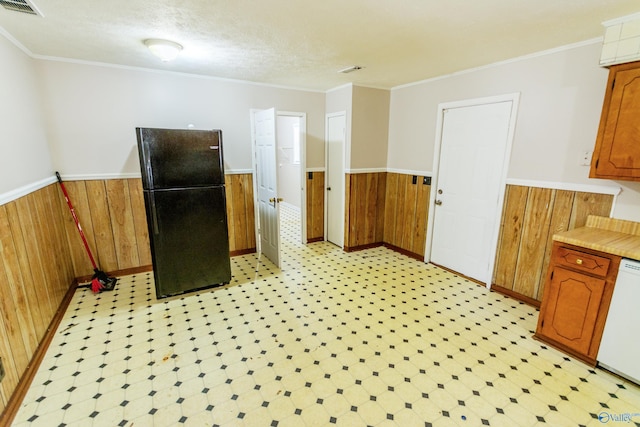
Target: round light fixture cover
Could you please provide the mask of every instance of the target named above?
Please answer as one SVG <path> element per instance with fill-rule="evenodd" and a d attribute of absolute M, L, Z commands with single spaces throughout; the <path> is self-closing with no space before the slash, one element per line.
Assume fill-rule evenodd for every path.
<path fill-rule="evenodd" d="M 178 56 L 179 52 L 183 49 L 182 45 L 168 40 L 156 39 L 147 39 L 143 42 L 150 50 L 153 54 L 159 58 L 164 62 L 168 62 L 174 60 Z"/>

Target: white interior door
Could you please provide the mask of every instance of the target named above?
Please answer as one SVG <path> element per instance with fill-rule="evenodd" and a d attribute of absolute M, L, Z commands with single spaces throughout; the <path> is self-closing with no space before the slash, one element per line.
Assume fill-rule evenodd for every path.
<path fill-rule="evenodd" d="M 327 115 L 326 122 L 326 199 L 326 240 L 343 248 L 344 242 L 344 189 L 345 185 L 344 181 L 345 177 L 344 168 L 344 155 L 346 120 L 346 116 L 343 112 L 339 114 Z"/>
<path fill-rule="evenodd" d="M 260 248 L 261 252 L 278 267 L 280 266 L 279 217 L 277 186 L 276 141 L 276 130 L 275 109 L 254 112 L 254 124 L 256 155 L 256 180 L 259 226 Z"/>
<path fill-rule="evenodd" d="M 490 284 L 495 255 L 495 247 L 503 197 L 503 191 L 515 113 L 514 100 L 501 101 L 442 109 L 439 161 L 434 200 L 434 214 L 431 251 L 431 261 L 467 276 Z"/>

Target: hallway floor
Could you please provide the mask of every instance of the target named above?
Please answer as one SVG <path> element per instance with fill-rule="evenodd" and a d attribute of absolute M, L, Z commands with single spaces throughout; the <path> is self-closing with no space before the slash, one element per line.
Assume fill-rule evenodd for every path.
<path fill-rule="evenodd" d="M 77 290 L 13 424 L 17 426 L 403 426 L 597 426 L 606 423 L 600 417 L 640 413 L 640 389 L 600 369 L 593 369 L 531 338 L 537 322 L 537 310 L 444 271 L 381 247 L 348 254 L 328 242 L 300 245 L 297 218 L 286 205 L 283 214 L 283 271 L 255 254 L 232 258 L 233 282 L 228 286 L 175 298 L 156 300 L 151 272 L 122 277 L 114 291 L 94 295 L 87 289 Z M 640 425 L 640 414 L 630 424 Z"/>

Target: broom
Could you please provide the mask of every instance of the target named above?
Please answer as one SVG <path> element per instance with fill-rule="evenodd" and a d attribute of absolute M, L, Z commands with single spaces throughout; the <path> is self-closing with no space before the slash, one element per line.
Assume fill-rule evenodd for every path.
<path fill-rule="evenodd" d="M 103 291 L 109 291 L 113 290 L 118 279 L 114 277 L 109 276 L 98 268 L 87 241 L 73 206 L 71 202 L 67 191 L 59 173 L 56 171 L 56 176 L 61 188 L 68 206 L 83 242 L 85 248 L 94 270 L 94 274 L 90 285 L 80 286 L 79 287 L 90 287 L 95 294 Z"/>

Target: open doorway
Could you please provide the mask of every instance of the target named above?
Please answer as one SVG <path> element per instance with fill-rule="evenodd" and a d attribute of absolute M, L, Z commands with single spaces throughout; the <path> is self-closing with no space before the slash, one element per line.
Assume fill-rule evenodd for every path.
<path fill-rule="evenodd" d="M 297 243 L 306 243 L 306 234 L 305 219 L 306 213 L 305 182 L 304 178 L 305 165 L 306 114 L 302 113 L 283 112 L 279 111 L 276 115 L 277 136 L 276 141 L 276 158 L 278 169 L 278 197 L 284 200 L 280 203 L 281 213 L 281 223 L 280 232 L 281 238 L 293 239 Z M 283 233 L 285 224 L 287 233 Z M 282 223 L 283 219 L 287 224 Z"/>
<path fill-rule="evenodd" d="M 306 243 L 306 198 L 304 173 L 306 169 L 305 162 L 306 115 L 302 113 L 286 112 L 278 112 L 276 116 L 277 137 L 276 142 L 277 147 L 276 158 L 278 173 L 278 195 L 282 200 L 279 205 L 280 225 L 280 237 L 283 255 L 282 268 L 293 267 L 295 260 L 288 254 L 293 247 L 297 247 Z"/>

